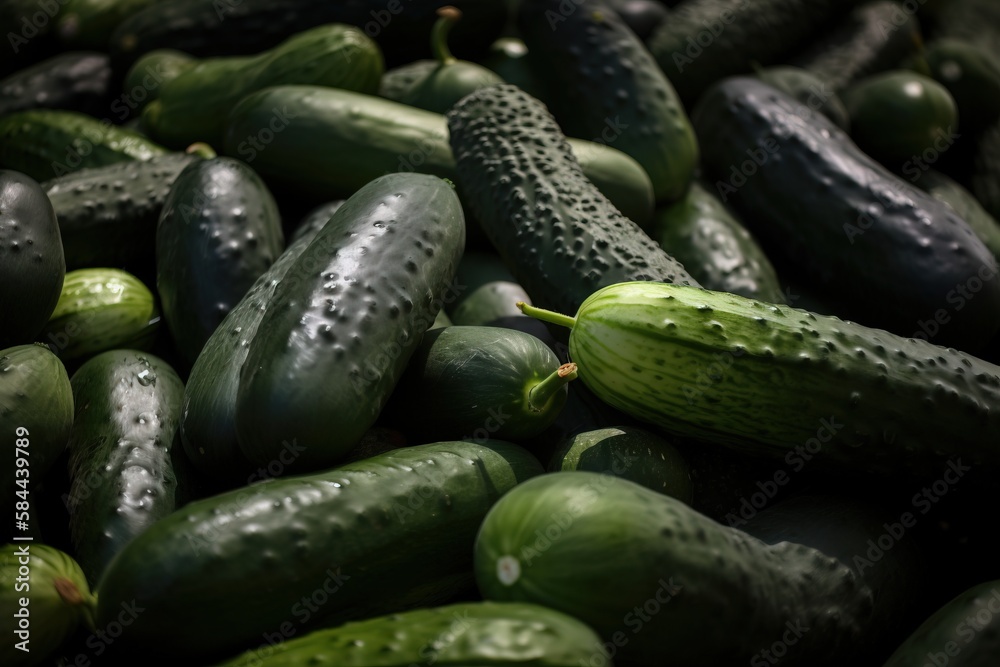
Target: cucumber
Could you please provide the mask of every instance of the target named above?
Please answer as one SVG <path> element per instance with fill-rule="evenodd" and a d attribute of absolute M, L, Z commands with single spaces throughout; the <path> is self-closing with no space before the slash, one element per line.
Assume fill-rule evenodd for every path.
<path fill-rule="evenodd" d="M 65 262 L 58 224 L 54 210 L 44 191 L 34 179 L 22 173 L 0 169 L 0 310 L 3 314 L 3 320 L 0 324 L 0 346 L 30 342 L 39 334 L 57 304 L 65 275 Z"/>
<path fill-rule="evenodd" d="M 786 66 L 776 66 L 767 68 L 757 69 L 755 73 L 756 77 L 765 83 L 779 90 L 824 115 L 840 128 L 847 131 L 850 124 L 849 114 L 843 103 L 832 88 L 830 82 L 802 68 Z"/>
<path fill-rule="evenodd" d="M 463 99 L 448 115 L 451 145 L 458 164 L 458 178 L 471 210 L 517 279 L 536 303 L 563 310 L 573 310 L 595 289 L 612 283 L 641 279 L 696 284 L 680 263 L 661 250 L 635 223 L 621 214 L 585 177 L 555 121 L 542 104 L 514 86 L 504 85 L 483 89 Z"/>
<path fill-rule="evenodd" d="M 957 39 L 940 38 L 928 44 L 922 54 L 922 61 L 927 67 L 926 73 L 947 89 L 955 101 L 962 131 L 976 134 L 1000 119 L 1000 56 L 984 49 Z"/>
<path fill-rule="evenodd" d="M 134 132 L 114 126 L 110 122 L 75 112 L 62 110 L 34 109 L 6 114 L 0 118 L 0 167 L 20 171 L 40 182 L 85 168 L 106 166 L 115 163 L 147 160 L 168 150 Z"/>
<path fill-rule="evenodd" d="M 882 667 L 906 667 L 917 664 L 936 664 L 954 667 L 987 667 L 994 664 L 1000 648 L 1000 634 L 997 630 L 1000 617 L 995 610 L 1000 606 L 1000 581 L 987 581 L 967 589 L 943 606 L 918 627 L 897 649 Z"/>
<path fill-rule="evenodd" d="M 41 183 L 55 211 L 63 244 L 67 269 L 110 267 L 123 267 L 135 273 L 154 275 L 156 226 L 164 202 L 174 181 L 184 168 L 197 160 L 197 156 L 184 153 L 169 153 L 140 162 L 127 162 L 81 170 Z"/>
<path fill-rule="evenodd" d="M 267 270 L 254 283 L 209 337 L 194 363 L 186 383 L 183 416 L 180 426 L 180 433 L 187 457 L 204 477 L 218 486 L 227 488 L 239 484 L 247 484 L 263 476 L 254 470 L 243 454 L 238 442 L 235 421 L 236 400 L 241 370 L 258 327 L 286 273 L 308 246 L 319 231 L 320 226 L 308 225 Z"/>
<path fill-rule="evenodd" d="M 63 8 L 59 15 L 56 27 L 60 42 L 72 48 L 88 48 L 106 50 L 115 28 L 123 21 L 132 15 L 148 7 L 154 6 L 165 0 L 62 0 Z"/>
<path fill-rule="evenodd" d="M 608 4 L 636 36 L 644 42 L 648 40 L 657 27 L 668 20 L 670 14 L 666 4 L 660 0 L 608 0 Z"/>
<path fill-rule="evenodd" d="M 527 47 L 522 39 L 515 37 L 502 37 L 494 42 L 491 46 L 489 55 L 483 59 L 482 64 L 495 73 L 505 82 L 517 86 L 533 97 L 547 103 L 546 88 L 538 79 L 533 70 L 528 64 Z"/>
<path fill-rule="evenodd" d="M 536 605 L 517 603 L 471 602 L 418 610 L 363 620 L 320 631 L 276 645 L 273 652 L 252 650 L 224 663 L 218 667 L 304 667 L 317 664 L 330 655 L 336 655 L 338 664 L 344 667 L 406 667 L 433 659 L 434 663 L 443 667 L 459 665 L 532 665 L 536 667 L 579 667 L 595 656 L 607 660 L 598 637 L 589 627 L 567 615 Z"/>
<path fill-rule="evenodd" d="M 974 159 L 974 166 L 971 178 L 971 190 L 986 211 L 996 219 L 1000 219 L 1000 120 L 979 136 Z"/>
<path fill-rule="evenodd" d="M 0 613 L 6 619 L 29 619 L 23 626 L 17 620 L 7 621 L 7 628 L 13 628 L 12 636 L 0 648 L 0 660 L 9 667 L 27 667 L 42 663 L 62 645 L 83 622 L 93 627 L 92 616 L 96 601 L 78 564 L 67 554 L 43 543 L 24 543 L 0 545 Z"/>
<path fill-rule="evenodd" d="M 1000 6 L 991 0 L 949 0 L 945 2 L 932 3 L 929 7 L 925 8 L 934 37 L 957 39 L 991 52 L 1000 58 Z"/>
<path fill-rule="evenodd" d="M 71 379 L 75 408 L 75 416 L 69 446 L 70 490 L 64 500 L 69 511 L 71 536 L 76 557 L 89 580 L 94 583 L 119 551 L 137 536 L 174 511 L 177 479 L 172 461 L 172 453 L 183 400 L 183 385 L 175 371 L 157 356 L 132 350 L 112 350 L 95 356 L 79 368 Z"/>
<path fill-rule="evenodd" d="M 656 202 L 674 201 L 683 194 L 691 180 L 698 162 L 698 144 L 684 108 L 669 81 L 641 41 L 604 0 L 575 0 L 573 11 L 567 12 L 561 8 L 563 0 L 522 0 L 518 13 L 518 29 L 528 49 L 528 59 L 540 81 L 550 90 L 548 105 L 565 134 L 612 145 L 637 160 L 651 178 Z"/>
<path fill-rule="evenodd" d="M 149 349 L 158 328 L 160 317 L 151 290 L 133 275 L 117 269 L 100 268 L 78 270 L 67 273 L 59 301 L 43 332 L 43 336 L 54 344 L 56 354 L 65 361 L 75 360 L 115 348 Z"/>
<path fill-rule="evenodd" d="M 428 332 L 414 352 L 381 418 L 418 440 L 429 441 L 453 438 L 476 439 L 494 438 L 517 441 L 533 437 L 549 426 L 565 404 L 568 383 L 578 375 L 575 364 L 561 365 L 558 358 L 543 342 L 528 334 L 508 329 L 480 326 L 450 326 Z"/>
<path fill-rule="evenodd" d="M 375 421 L 424 333 L 430 327 L 448 292 L 464 246 L 465 224 L 461 206 L 450 184 L 427 174 L 392 174 L 376 179 L 354 194 L 333 216 L 288 271 L 252 339 L 240 379 L 236 408 L 236 426 L 241 449 L 253 464 L 266 466 L 285 451 L 285 442 L 293 442 L 303 451 L 285 469 L 298 472 L 321 469 L 339 462 Z"/>
<path fill-rule="evenodd" d="M 93 115 L 99 114 L 106 110 L 110 94 L 111 67 L 109 57 L 103 53 L 84 51 L 74 51 L 61 54 L 20 70 L 0 80 L 0 115 L 33 108 L 50 108 L 65 109 Z"/>
<path fill-rule="evenodd" d="M 760 455 L 789 458 L 807 442 L 820 444 L 815 460 L 847 471 L 933 473 L 950 457 L 993 466 L 1000 460 L 1000 367 L 953 349 L 785 306 L 777 306 L 726 293 L 675 285 L 639 282 L 609 286 L 594 293 L 572 318 L 524 305 L 525 313 L 552 323 L 572 327 L 568 348 L 584 383 L 608 404 L 676 435 L 695 437 Z"/>
<path fill-rule="evenodd" d="M 135 62 L 126 74 L 123 85 L 124 94 L 119 103 L 118 112 L 124 111 L 124 117 L 130 117 L 133 111 L 138 111 L 158 98 L 163 85 L 198 65 L 200 60 L 190 55 L 174 49 L 158 49 L 147 53 Z"/>
<path fill-rule="evenodd" d="M 626 426 L 606 428 L 579 433 L 561 443 L 548 465 L 549 472 L 580 470 L 613 475 L 636 483 L 650 489 L 678 499 L 691 506 L 693 487 L 689 467 L 681 454 L 669 441 L 651 432 L 639 428 Z"/>
<path fill-rule="evenodd" d="M 1000 222 L 986 211 L 976 198 L 967 190 L 958 183 L 944 174 L 931 169 L 921 171 L 915 167 L 910 175 L 916 177 L 914 183 L 933 196 L 949 205 L 961 218 L 965 220 L 994 256 L 1000 264 Z"/>
<path fill-rule="evenodd" d="M 681 200 L 657 212 L 650 233 L 651 237 L 668 253 L 682 263 L 695 279 L 707 289 L 730 292 L 772 303 L 784 303 L 784 295 L 774 268 L 764 252 L 752 235 L 706 186 L 695 181 Z"/>
<path fill-rule="evenodd" d="M 371 96 L 320 87 L 281 86 L 248 95 L 230 112 L 224 143 L 225 153 L 251 162 L 262 175 L 295 192 L 327 200 L 334 196 L 349 196 L 372 180 L 387 173 L 418 171 L 457 181 L 455 160 L 448 142 L 448 125 L 444 116 Z M 570 140 L 571 147 L 586 175 L 626 216 L 642 225 L 652 216 L 653 196 L 649 177 L 635 161 L 616 149 L 591 142 Z M 323 151 L 314 150 L 319 143 L 327 148 Z M 271 130 L 272 121 L 281 131 Z M 279 119 L 274 109 L 283 110 Z"/>
<path fill-rule="evenodd" d="M 474 562 L 477 585 L 486 599 L 501 602 L 530 602 L 565 612 L 592 627 L 614 650 L 610 658 L 617 663 L 645 665 L 679 664 L 693 667 L 765 663 L 760 650 L 787 634 L 787 664 L 820 665 L 853 664 L 855 645 L 875 629 L 867 624 L 873 612 L 873 591 L 850 566 L 813 548 L 790 542 L 768 545 L 742 532 L 717 523 L 691 509 L 678 500 L 618 477 L 581 470 L 546 474 L 520 484 L 501 498 L 487 514 L 476 540 Z"/>
<path fill-rule="evenodd" d="M 181 355 L 188 364 L 193 364 L 204 344 L 229 312 L 276 259 L 285 246 L 277 205 L 269 190 L 253 170 L 239 160 L 223 157 L 193 162 L 178 175 L 165 201 L 157 224 L 156 239 L 157 287 L 166 321 Z"/>
<path fill-rule="evenodd" d="M 163 84 L 156 99 L 143 109 L 142 126 L 157 140 L 168 146 L 182 148 L 197 140 L 214 146 L 221 144 L 227 114 L 240 99 L 257 90 L 283 84 L 317 85 L 375 94 L 383 71 L 383 60 L 377 44 L 360 29 L 338 24 L 317 27 L 295 35 L 272 49 L 253 56 L 206 59 Z M 294 116 L 295 110 L 282 109 L 283 115 Z"/>
<path fill-rule="evenodd" d="M 453 324 L 464 326 L 480 326 L 495 325 L 504 326 L 510 318 L 523 318 L 524 316 L 516 306 L 519 301 L 531 302 L 526 292 L 515 280 L 500 258 L 495 253 L 465 252 L 459 264 L 455 280 L 462 289 L 456 299 L 444 305 Z"/>
<path fill-rule="evenodd" d="M 304 237 L 312 238 L 329 220 L 332 216 L 343 204 L 345 200 L 336 200 L 318 206 L 309 211 L 296 227 L 291 236 L 289 245 Z"/>
<path fill-rule="evenodd" d="M 206 662 L 260 644 L 264 633 L 287 637 L 351 620 L 444 603 L 472 585 L 472 550 L 476 532 L 490 506 L 513 486 L 542 472 L 540 465 L 527 451 L 505 442 L 441 442 L 402 449 L 310 476 L 271 480 L 194 502 L 165 519 L 131 543 L 113 563 L 99 584 L 97 623 L 100 628 L 120 614 L 121 603 L 133 601 L 145 610 L 122 632 L 121 643 L 141 648 L 169 637 L 181 613 L 188 628 L 184 642 L 165 642 L 162 652 Z M 316 591 L 324 591 L 323 604 L 311 603 Z"/>
<path fill-rule="evenodd" d="M 691 116 L 701 139 L 706 173 L 725 203 L 731 203 L 774 261 L 797 267 L 803 281 L 824 299 L 836 304 L 836 314 L 863 324 L 911 336 L 922 330 L 921 323 L 948 320 L 934 335 L 934 342 L 976 353 L 1000 326 L 1000 272 L 994 259 L 966 222 L 944 204 L 898 177 L 863 153 L 845 134 L 821 115 L 758 80 L 740 77 L 727 80 L 707 92 Z"/>

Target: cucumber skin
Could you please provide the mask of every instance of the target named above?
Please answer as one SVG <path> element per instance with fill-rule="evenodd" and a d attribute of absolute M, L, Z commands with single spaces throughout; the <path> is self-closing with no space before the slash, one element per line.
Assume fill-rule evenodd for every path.
<path fill-rule="evenodd" d="M 972 192 L 982 205 L 985 210 L 996 219 L 1000 220 L 1000 121 L 997 121 L 979 137 L 974 160 L 974 168 L 971 178 Z"/>
<path fill-rule="evenodd" d="M 178 349 L 188 365 L 193 364 L 205 343 L 228 313 L 278 257 L 285 246 L 280 216 L 275 200 L 259 176 L 243 162 L 224 157 L 192 162 L 179 174 L 166 198 L 157 224 L 156 239 L 157 288 L 166 320 Z"/>
<path fill-rule="evenodd" d="M 95 356 L 79 368 L 71 379 L 76 413 L 69 445 L 70 491 L 64 499 L 70 514 L 70 531 L 76 557 L 91 582 L 96 582 L 104 569 L 129 542 L 174 511 L 177 479 L 171 457 L 183 402 L 183 384 L 173 369 L 158 357 L 134 350 L 113 350 Z"/>
<path fill-rule="evenodd" d="M 436 175 L 458 183 L 455 160 L 448 142 L 448 125 L 445 116 L 372 96 L 313 86 L 281 86 L 248 95 L 230 113 L 224 141 L 225 153 L 249 161 L 261 174 L 300 193 L 327 200 L 333 196 L 348 196 L 375 178 L 388 173 L 416 171 Z M 648 175 L 636 161 L 614 148 L 589 141 L 569 139 L 570 146 L 588 178 L 628 217 L 641 226 L 650 220 L 653 210 L 653 189 Z M 265 148 L 257 139 L 258 134 L 276 118 L 285 125 Z M 317 152 L 314 147 L 320 142 L 330 150 Z"/>
<path fill-rule="evenodd" d="M 991 252 L 1000 264 L 1000 222 L 986 211 L 972 193 L 946 175 L 929 168 L 925 171 L 919 172 L 915 184 L 926 192 L 949 205 L 959 216 L 967 222 Z"/>
<path fill-rule="evenodd" d="M 434 663 L 444 665 L 531 665 L 535 667 L 578 667 L 597 655 L 605 658 L 599 637 L 586 625 L 564 614 L 536 605 L 516 603 L 469 602 L 384 616 L 346 624 L 337 628 L 322 630 L 276 645 L 273 652 L 254 649 L 217 667 L 312 667 L 333 653 L 342 667 L 405 667 L 427 661 L 432 654 Z"/>
<path fill-rule="evenodd" d="M 755 72 L 757 78 L 820 112 L 845 131 L 849 131 L 850 121 L 849 114 L 842 101 L 831 88 L 830 82 L 804 69 L 786 66 L 777 66 L 762 69 Z"/>
<path fill-rule="evenodd" d="M 141 536 L 121 553 L 101 580 L 96 625 L 103 627 L 120 613 L 120 603 L 131 601 L 146 609 L 122 634 L 122 642 L 138 648 L 167 637 L 181 612 L 191 626 L 184 642 L 168 642 L 163 651 L 204 660 L 217 659 L 260 643 L 263 632 L 274 632 L 290 622 L 296 633 L 416 607 L 443 603 L 472 584 L 472 547 L 478 527 L 490 506 L 511 487 L 542 472 L 540 464 L 525 449 L 495 441 L 482 443 L 438 443 L 401 449 L 310 476 L 271 480 L 188 504 Z M 339 590 L 316 613 L 307 613 L 300 601 L 325 584 L 339 583 Z"/>
<path fill-rule="evenodd" d="M 873 601 L 872 591 L 851 568 L 817 550 L 789 542 L 770 546 L 740 531 L 716 523 L 673 498 L 612 475 L 569 470 L 536 477 L 511 490 L 490 510 L 477 536 L 474 561 L 477 584 L 487 600 L 531 602 L 565 612 L 594 628 L 606 641 L 623 631 L 630 641 L 619 647 L 615 662 L 644 665 L 676 664 L 697 667 L 744 664 L 786 631 L 786 622 L 799 620 L 810 630 L 788 647 L 788 664 L 835 664 L 850 653 L 867 628 Z M 515 558 L 520 566 L 519 577 L 508 586 L 498 578 L 498 562 L 503 555 Z M 640 613 L 651 598 L 658 602 L 658 613 Z"/>
<path fill-rule="evenodd" d="M 285 469 L 302 473 L 328 467 L 340 461 L 375 421 L 424 333 L 432 324 L 450 287 L 465 243 L 465 222 L 460 203 L 451 186 L 435 176 L 408 173 L 383 176 L 356 192 L 333 216 L 286 274 L 261 322 L 241 372 L 236 411 L 236 426 L 241 449 L 251 462 L 265 467 L 283 453 L 287 441 L 304 449 Z"/>
<path fill-rule="evenodd" d="M 679 262 L 668 255 L 633 222 L 625 217 L 585 178 L 556 122 L 543 105 L 514 86 L 504 85 L 481 90 L 465 98 L 448 113 L 451 146 L 457 160 L 459 180 L 472 211 L 514 275 L 535 303 L 563 312 L 574 311 L 592 291 L 609 284 L 642 279 L 698 285 Z"/>
<path fill-rule="evenodd" d="M 682 196 L 692 179 L 699 159 L 697 140 L 683 106 L 674 89 L 643 43 L 604 0 L 575 0 L 574 11 L 567 13 L 562 8 L 563 0 L 522 0 L 518 12 L 518 27 L 528 49 L 528 61 L 538 78 L 551 90 L 548 106 L 567 135 L 604 142 L 633 157 L 650 176 L 657 203 L 674 201 Z"/>
<path fill-rule="evenodd" d="M 0 80 L 0 115 L 38 107 L 67 109 L 93 115 L 97 115 L 107 110 L 110 94 L 111 67 L 109 57 L 102 53 L 82 51 L 63 53 L 21 70 Z"/>
<path fill-rule="evenodd" d="M 691 118 L 700 136 L 706 171 L 776 261 L 780 255 L 796 266 L 824 298 L 837 303 L 837 314 L 847 319 L 911 336 L 920 331 L 920 324 L 945 308 L 950 321 L 938 331 L 933 341 L 977 353 L 1000 325 L 1000 267 L 968 225 L 943 203 L 896 176 L 862 152 L 845 134 L 821 115 L 753 78 L 733 78 L 716 86 L 702 97 Z M 755 168 L 738 189 L 733 187 L 734 173 L 744 162 Z M 961 295 L 970 279 L 981 284 L 973 299 Z"/>
<path fill-rule="evenodd" d="M 785 306 L 772 305 L 729 294 L 676 286 L 641 282 L 611 286 L 596 293 L 581 306 L 569 341 L 570 357 L 580 365 L 580 377 L 595 394 L 614 407 L 674 434 L 704 439 L 758 455 L 792 458 L 796 447 L 819 438 L 823 447 L 816 460 L 848 470 L 893 474 L 904 472 L 935 474 L 947 458 L 956 457 L 993 466 L 1000 460 L 1000 367 L 953 349 Z"/>

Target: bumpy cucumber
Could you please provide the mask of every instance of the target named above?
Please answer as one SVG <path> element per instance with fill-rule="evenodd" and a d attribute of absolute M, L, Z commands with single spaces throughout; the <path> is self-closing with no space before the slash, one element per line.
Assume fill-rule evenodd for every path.
<path fill-rule="evenodd" d="M 0 310 L 3 314 L 3 320 L 0 324 L 0 346 L 31 342 L 42 329 L 57 304 L 65 275 L 64 253 L 55 212 L 44 191 L 34 179 L 22 173 L 0 169 Z"/>
<path fill-rule="evenodd" d="M 252 342 L 242 371 L 236 407 L 236 427 L 242 452 L 256 465 L 267 465 L 284 451 L 284 442 L 295 442 L 304 451 L 286 468 L 299 471 L 317 470 L 337 463 L 373 424 L 424 333 L 430 327 L 448 292 L 465 242 L 465 220 L 453 187 L 435 176 L 408 173 L 382 176 L 355 193 L 333 216 L 290 269 L 279 286 Z"/>
<path fill-rule="evenodd" d="M 923 170 L 913 169 L 916 174 L 903 174 L 916 177 L 915 184 L 933 196 L 949 205 L 960 217 L 966 221 L 1000 263 L 1000 222 L 986 211 L 976 198 L 961 185 L 944 174 L 932 169 Z"/>
<path fill-rule="evenodd" d="M 357 619 L 442 603 L 467 590 L 472 582 L 472 548 L 478 527 L 494 502 L 512 487 L 541 472 L 541 465 L 526 451 L 509 443 L 439 443 L 401 449 L 311 476 L 271 480 L 191 503 L 138 537 L 116 559 L 99 584 L 98 628 L 118 616 L 121 603 L 131 601 L 145 609 L 123 632 L 121 642 L 140 647 L 166 639 L 180 613 L 188 626 L 184 642 L 166 642 L 162 651 L 203 660 L 219 659 L 261 643 L 263 634 L 291 627 L 296 634 Z M 323 605 L 311 602 L 317 591 L 323 592 Z"/>
<path fill-rule="evenodd" d="M 708 188 L 695 181 L 681 200 L 657 212 L 649 235 L 668 253 L 682 263 L 689 272 L 707 289 L 730 292 L 773 303 L 784 303 L 784 296 L 773 266 L 760 246 L 750 233 Z"/>
<path fill-rule="evenodd" d="M 604 0 L 576 0 L 573 11 L 567 12 L 561 8 L 562 0 L 521 0 L 518 15 L 518 27 L 528 49 L 528 58 L 540 80 L 550 89 L 549 106 L 564 132 L 568 135 L 607 143 L 635 158 L 650 176 L 657 202 L 674 201 L 684 193 L 693 176 L 698 160 L 697 142 L 686 113 L 673 87 L 641 41 Z"/>
<path fill-rule="evenodd" d="M 524 312 L 550 322 L 573 327 L 569 341 L 570 357 L 580 365 L 580 378 L 601 398 L 618 409 L 673 433 L 701 438 L 754 453 L 782 458 L 807 441 L 823 443 L 815 458 L 848 469 L 891 473 L 936 471 L 949 456 L 996 466 L 1000 458 L 1000 367 L 955 350 L 794 308 L 764 303 L 735 295 L 666 284 L 638 282 L 609 286 L 590 296 L 573 319 L 526 306 Z"/>
<path fill-rule="evenodd" d="M 724 81 L 703 96 L 692 116 L 701 141 L 706 171 L 722 198 L 733 205 L 773 259 L 798 267 L 801 277 L 827 300 L 836 303 L 838 316 L 908 336 L 920 330 L 920 323 L 940 316 L 950 322 L 936 333 L 935 342 L 976 352 L 1000 326 L 1000 269 L 988 250 L 964 220 L 943 203 L 895 175 L 861 151 L 841 130 L 820 114 L 755 79 L 738 77 Z"/>
<path fill-rule="evenodd" d="M 578 375 L 575 364 L 561 365 L 558 358 L 543 342 L 531 335 L 510 329 L 480 326 L 451 326 L 432 331 L 424 336 L 409 362 L 383 414 L 385 421 L 423 441 L 453 438 L 496 438 L 516 441 L 537 435 L 551 424 L 565 403 L 568 383 Z"/>
<path fill-rule="evenodd" d="M 284 248 L 281 220 L 275 200 L 259 176 L 243 162 L 225 157 L 193 162 L 178 175 L 165 201 L 157 224 L 156 241 L 157 287 L 166 321 L 180 352 L 188 364 L 192 364 L 205 343 L 228 313 L 275 260 Z"/>
<path fill-rule="evenodd" d="M 111 70 L 109 57 L 104 53 L 80 51 L 64 53 L 18 71 L 0 81 L 0 115 L 32 108 L 53 108 L 66 109 L 96 115 L 106 110 L 110 91 Z"/>
<path fill-rule="evenodd" d="M 253 649 L 218 667 L 304 667 L 316 665 L 330 655 L 336 655 L 338 665 L 345 667 L 406 667 L 433 659 L 434 664 L 449 667 L 476 665 L 480 667 L 528 665 L 535 667 L 580 667 L 595 656 L 607 660 L 600 641 L 594 631 L 579 621 L 559 612 L 536 605 L 517 603 L 472 602 L 406 612 L 349 623 L 336 628 L 321 630 L 279 644 L 274 651 Z"/>
<path fill-rule="evenodd" d="M 473 213 L 518 280 L 535 302 L 560 310 L 575 310 L 592 291 L 607 284 L 640 279 L 697 284 L 684 267 L 655 244 L 635 223 L 621 214 L 584 176 L 556 122 L 542 104 L 514 86 L 504 85 L 481 90 L 463 99 L 448 115 L 451 143 L 458 165 L 458 178 Z"/>
<path fill-rule="evenodd" d="M 416 171 L 435 175 L 458 182 L 455 162 L 448 140 L 448 125 L 444 116 L 379 98 L 341 90 L 303 86 L 281 86 L 248 95 L 230 112 L 224 144 L 226 153 L 251 162 L 261 174 L 297 192 L 328 200 L 332 196 L 348 196 L 372 180 L 387 173 Z M 570 140 L 570 147 L 586 175 L 626 216 L 641 225 L 651 218 L 654 193 L 648 176 L 636 161 L 616 149 L 589 141 Z M 319 143 L 327 148 L 323 151 L 314 150 Z"/>
<path fill-rule="evenodd" d="M 44 339 L 53 343 L 57 354 L 61 359 L 72 360 L 115 348 L 148 349 L 159 326 L 160 317 L 151 290 L 133 275 L 117 269 L 101 268 L 77 270 L 67 273 L 59 301 L 43 332 Z"/>
<path fill-rule="evenodd" d="M 129 542 L 174 510 L 177 479 L 171 457 L 181 413 L 184 389 L 180 378 L 164 361 L 147 353 L 130 350 L 113 350 L 95 356 L 78 369 L 71 379 L 76 413 L 69 445 L 71 486 L 66 501 L 69 510 L 71 536 L 78 561 L 91 582 L 95 582 L 108 564 Z"/>

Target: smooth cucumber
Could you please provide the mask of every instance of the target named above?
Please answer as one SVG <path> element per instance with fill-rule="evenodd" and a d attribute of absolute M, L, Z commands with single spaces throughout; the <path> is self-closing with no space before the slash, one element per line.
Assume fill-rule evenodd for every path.
<path fill-rule="evenodd" d="M 123 86 L 125 97 L 121 102 L 126 108 L 126 117 L 133 111 L 140 110 L 146 105 L 158 99 L 161 88 L 165 83 L 174 79 L 199 64 L 200 59 L 174 49 L 158 49 L 147 53 L 136 61 L 125 75 Z"/>
<path fill-rule="evenodd" d="M 498 441 L 438 443 L 401 449 L 309 476 L 271 480 L 188 504 L 132 542 L 113 563 L 99 584 L 98 628 L 117 617 L 122 602 L 133 601 L 145 609 L 122 633 L 121 642 L 140 647 L 169 638 L 180 613 L 188 626 L 184 642 L 166 641 L 163 653 L 214 661 L 260 644 L 264 634 L 290 627 L 297 634 L 358 619 L 444 603 L 472 585 L 472 550 L 476 533 L 488 509 L 509 489 L 541 472 L 541 466 L 525 449 Z M 320 607 L 309 600 L 316 591 L 325 591 L 327 601 Z"/>
<path fill-rule="evenodd" d="M 927 66 L 926 73 L 947 89 L 956 102 L 961 131 L 975 134 L 1000 119 L 1000 56 L 984 49 L 958 39 L 940 38 L 928 44 L 913 67 L 919 71 L 919 62 Z"/>
<path fill-rule="evenodd" d="M 108 47 L 111 36 L 118 25 L 130 16 L 146 8 L 164 2 L 164 0 L 62 0 L 63 6 L 56 23 L 56 29 L 61 43 L 74 48 L 91 48 L 105 51 Z"/>
<path fill-rule="evenodd" d="M 961 218 L 965 220 L 1000 263 L 1000 222 L 984 209 L 975 196 L 954 180 L 942 173 L 931 169 L 921 171 L 914 169 L 916 177 L 914 181 L 916 185 L 933 196 L 949 205 Z"/>
<path fill-rule="evenodd" d="M 524 317 L 516 305 L 520 301 L 530 302 L 530 298 L 517 282 L 496 253 L 466 252 L 460 261 L 455 279 L 461 288 L 455 299 L 444 305 L 452 322 L 461 326 L 478 326 L 496 324 L 504 325 L 510 318 Z"/>
<path fill-rule="evenodd" d="M 87 51 L 74 51 L 61 54 L 20 70 L 0 80 L 0 115 L 33 108 L 50 108 L 65 109 L 96 115 L 106 110 L 110 95 L 111 70 L 109 57 L 103 53 Z"/>
<path fill-rule="evenodd" d="M 971 190 L 986 211 L 996 219 L 1000 219 L 1000 120 L 979 136 L 975 154 L 973 171 L 971 177 Z"/>

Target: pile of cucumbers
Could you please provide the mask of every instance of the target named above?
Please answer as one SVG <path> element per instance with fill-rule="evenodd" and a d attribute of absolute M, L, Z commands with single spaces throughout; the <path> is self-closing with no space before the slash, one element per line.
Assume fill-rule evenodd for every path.
<path fill-rule="evenodd" d="M 13 666 L 369 667 L 758 667 L 994 667 L 1000 663 L 1000 573 L 994 540 L 1000 469 L 1000 5 L 990 0 L 178 0 L 10 0 L 0 4 L 0 26 L 10 49 L 0 62 L 0 452 L 0 505 L 8 515 L 0 541 L 0 664 Z"/>

